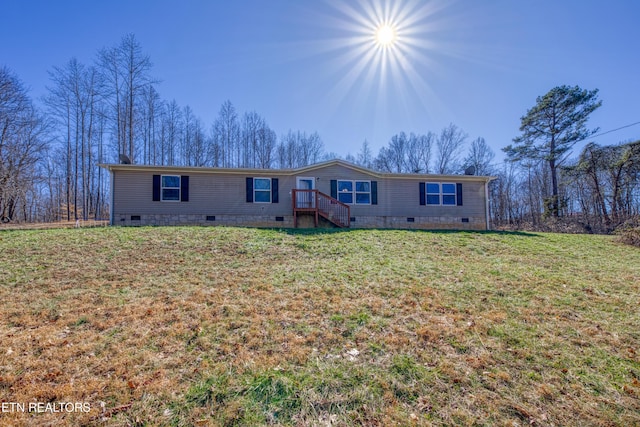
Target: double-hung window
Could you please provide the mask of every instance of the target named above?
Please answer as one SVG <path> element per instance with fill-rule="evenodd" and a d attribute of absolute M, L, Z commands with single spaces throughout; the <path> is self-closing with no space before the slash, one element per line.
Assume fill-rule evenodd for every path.
<path fill-rule="evenodd" d="M 353 204 L 353 181 L 348 181 L 338 180 L 338 200 L 343 203 L 349 204 Z"/>
<path fill-rule="evenodd" d="M 426 205 L 440 205 L 440 183 L 426 183 Z"/>
<path fill-rule="evenodd" d="M 426 205 L 436 205 L 453 206 L 457 205 L 457 187 L 455 183 L 438 183 L 428 182 L 426 185 Z"/>
<path fill-rule="evenodd" d="M 356 200 L 356 204 L 371 204 L 371 183 L 368 181 L 355 181 Z"/>
<path fill-rule="evenodd" d="M 189 202 L 189 175 L 166 175 L 154 174 L 152 177 L 152 201 L 157 202 Z"/>
<path fill-rule="evenodd" d="M 181 201 L 180 194 L 181 185 L 180 181 L 181 177 L 172 175 L 161 175 L 161 201 Z"/>
<path fill-rule="evenodd" d="M 279 196 L 278 185 L 278 178 L 246 177 L 246 203 L 278 203 Z"/>
<path fill-rule="evenodd" d="M 456 184 L 452 183 L 442 183 L 442 205 L 456 206 Z"/>
<path fill-rule="evenodd" d="M 269 178 L 254 178 L 253 188 L 254 190 L 254 202 L 259 203 L 272 203 L 271 191 L 272 189 L 271 184 L 272 180 Z"/>
<path fill-rule="evenodd" d="M 371 181 L 357 181 L 337 180 L 337 197 L 340 202 L 347 204 L 371 204 Z"/>

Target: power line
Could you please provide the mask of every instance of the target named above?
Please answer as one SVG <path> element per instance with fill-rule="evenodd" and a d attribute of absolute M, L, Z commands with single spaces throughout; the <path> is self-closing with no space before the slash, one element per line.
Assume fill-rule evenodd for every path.
<path fill-rule="evenodd" d="M 615 129 L 610 130 L 593 135 L 578 141 L 575 143 L 579 143 L 589 139 L 595 138 L 601 136 L 618 131 L 619 130 L 631 127 L 640 124 L 640 121 L 638 121 L 633 123 L 622 126 Z M 490 164 L 490 166 L 495 166 L 500 165 L 497 163 L 495 164 Z"/>
<path fill-rule="evenodd" d="M 607 131 L 594 135 L 593 135 L 586 139 L 598 137 L 604 135 L 623 129 L 634 126 L 640 124 L 640 121 L 637 121 L 639 122 L 632 123 L 615 129 Z"/>

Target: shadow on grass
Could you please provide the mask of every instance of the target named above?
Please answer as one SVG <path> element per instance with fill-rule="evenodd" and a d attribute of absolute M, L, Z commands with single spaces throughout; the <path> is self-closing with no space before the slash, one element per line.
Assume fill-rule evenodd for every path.
<path fill-rule="evenodd" d="M 237 228 L 258 229 L 264 229 L 278 231 L 294 236 L 306 236 L 349 233 L 354 233 L 370 231 L 375 231 L 385 233 L 391 233 L 400 231 L 404 232 L 434 234 L 464 234 L 487 235 L 513 236 L 534 237 L 541 237 L 538 233 L 521 231 L 515 231 L 493 230 L 486 231 L 482 230 L 462 230 L 422 229 L 407 229 L 399 228 L 395 229 L 373 228 L 343 228 L 333 227 L 305 228 L 284 228 L 262 227 L 239 227 Z M 0 226 L 0 233 L 18 233 L 26 231 L 47 231 L 63 229 L 70 230 L 76 230 L 103 228 L 122 228 L 119 226 L 109 226 L 102 225 L 98 226 L 86 226 L 77 228 L 72 226 L 30 227 L 4 227 Z M 123 227 L 132 229 L 149 228 L 164 228 L 160 226 L 150 226 L 142 227 L 137 226 L 133 227 Z M 181 226 L 168 226 L 165 228 L 176 228 Z M 190 227 L 188 224 L 180 227 Z"/>
<path fill-rule="evenodd" d="M 404 229 L 388 229 L 366 228 L 300 228 L 296 229 L 292 228 L 277 229 L 290 235 L 303 236 L 324 235 L 328 234 L 353 233 L 368 231 L 388 232 L 391 233 L 401 231 L 414 233 L 437 234 L 469 234 L 488 235 L 511 236 L 536 237 L 541 237 L 539 234 L 521 231 L 507 231 L 491 230 L 487 231 L 481 230 L 454 230 Z"/>

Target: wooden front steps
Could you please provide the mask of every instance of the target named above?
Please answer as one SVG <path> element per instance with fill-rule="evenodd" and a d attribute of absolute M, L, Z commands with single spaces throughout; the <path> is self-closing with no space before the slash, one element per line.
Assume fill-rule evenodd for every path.
<path fill-rule="evenodd" d="M 321 217 L 341 228 L 350 228 L 350 207 L 347 205 L 317 190 L 312 190 L 292 189 L 292 198 L 294 222 L 294 229 L 297 225 L 298 213 L 311 213 L 314 217 L 314 225 L 318 228 L 319 218 Z"/>

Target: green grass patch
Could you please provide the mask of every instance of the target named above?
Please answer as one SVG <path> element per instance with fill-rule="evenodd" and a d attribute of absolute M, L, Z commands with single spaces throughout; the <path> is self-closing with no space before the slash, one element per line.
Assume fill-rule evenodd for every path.
<path fill-rule="evenodd" d="M 0 231 L 0 335 L 3 342 L 0 367 L 0 397 L 7 402 L 90 401 L 90 414 L 75 414 L 72 423 L 90 425 L 421 425 L 640 425 L 640 316 L 639 312 L 640 251 L 606 236 L 492 232 L 434 232 L 386 230 L 269 230 L 214 227 L 56 229 Z M 29 426 L 33 420 L 26 414 L 0 414 L 0 423 Z M 59 414 L 39 414 L 38 424 L 58 424 L 68 421 Z"/>

